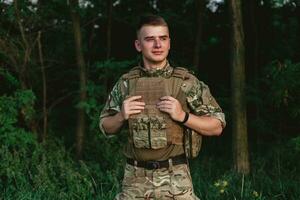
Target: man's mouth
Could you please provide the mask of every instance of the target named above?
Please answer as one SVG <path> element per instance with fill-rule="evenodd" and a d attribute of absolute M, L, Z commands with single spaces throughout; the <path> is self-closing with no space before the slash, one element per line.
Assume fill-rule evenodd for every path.
<path fill-rule="evenodd" d="M 155 55 L 159 55 L 163 54 L 163 51 L 153 51 L 152 53 Z"/>

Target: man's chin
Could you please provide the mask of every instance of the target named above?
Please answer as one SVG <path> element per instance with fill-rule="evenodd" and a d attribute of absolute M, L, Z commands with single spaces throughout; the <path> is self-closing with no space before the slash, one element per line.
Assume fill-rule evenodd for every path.
<path fill-rule="evenodd" d="M 157 60 L 152 60 L 152 63 L 156 65 L 160 65 L 166 61 L 166 57 L 165 59 L 158 59 L 160 60 L 156 59 Z"/>
<path fill-rule="evenodd" d="M 155 63 L 160 63 L 165 61 L 166 60 L 166 56 L 156 56 L 152 58 L 151 61 Z"/>

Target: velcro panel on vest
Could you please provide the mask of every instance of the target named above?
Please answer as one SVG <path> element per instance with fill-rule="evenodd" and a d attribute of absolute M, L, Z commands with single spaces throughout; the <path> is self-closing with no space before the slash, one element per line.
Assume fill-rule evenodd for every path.
<path fill-rule="evenodd" d="M 170 88 L 169 90 L 167 79 L 159 77 L 143 77 L 138 79 L 137 79 L 134 85 L 134 90 L 130 89 L 130 96 L 140 95 L 145 103 L 145 109 L 139 114 L 131 115 L 129 122 L 129 129 L 131 129 L 130 124 L 134 118 L 138 118 L 144 116 L 160 118 L 162 117 L 165 121 L 166 125 L 167 139 L 168 144 L 176 144 L 180 145 L 183 144 L 183 131 L 182 127 L 175 122 L 170 118 L 169 114 L 162 112 L 155 106 L 160 100 L 161 97 L 169 95 L 170 97 L 172 94 Z"/>

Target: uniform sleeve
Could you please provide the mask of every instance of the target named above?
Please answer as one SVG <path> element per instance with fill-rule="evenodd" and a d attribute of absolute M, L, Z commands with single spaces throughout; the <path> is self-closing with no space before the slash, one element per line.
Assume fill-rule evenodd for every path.
<path fill-rule="evenodd" d="M 187 100 L 188 104 L 191 109 L 191 112 L 199 116 L 203 116 L 204 115 L 214 117 L 220 120 L 223 128 L 226 126 L 225 116 L 221 108 L 218 104 L 215 99 L 211 94 L 209 88 L 206 84 L 202 82 L 195 78 L 192 82 L 190 89 L 186 92 Z"/>
<path fill-rule="evenodd" d="M 103 126 L 103 119 L 106 117 L 114 115 L 121 111 L 121 108 L 124 97 L 124 95 L 121 88 L 127 87 L 126 81 L 124 81 L 121 79 L 120 78 L 116 84 L 115 84 L 106 101 L 105 105 L 102 110 L 100 115 L 99 122 L 99 127 L 102 133 L 107 136 L 107 134 L 104 129 Z"/>

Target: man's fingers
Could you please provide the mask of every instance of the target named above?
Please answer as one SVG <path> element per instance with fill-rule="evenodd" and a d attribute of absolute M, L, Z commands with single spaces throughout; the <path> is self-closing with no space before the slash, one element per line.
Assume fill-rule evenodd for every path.
<path fill-rule="evenodd" d="M 159 99 L 161 100 L 165 100 L 172 101 L 177 100 L 173 97 L 171 96 L 164 96 Z"/>
<path fill-rule="evenodd" d="M 170 105 L 160 105 L 157 107 L 161 110 L 162 109 L 172 109 L 172 106 Z"/>
<path fill-rule="evenodd" d="M 170 113 L 170 109 L 164 108 L 160 108 L 160 111 L 168 113 Z"/>
<path fill-rule="evenodd" d="M 173 102 L 167 101 L 168 100 L 164 100 L 159 102 L 158 101 L 157 106 L 168 105 L 173 105 Z"/>
<path fill-rule="evenodd" d="M 131 102 L 130 105 L 133 106 L 145 106 L 145 103 L 144 102 L 134 101 L 135 102 Z"/>
<path fill-rule="evenodd" d="M 131 105 L 130 110 L 144 110 L 145 107 L 143 106 L 132 106 Z"/>
<path fill-rule="evenodd" d="M 141 112 L 141 110 L 130 110 L 132 111 L 129 111 L 128 115 L 129 113 L 129 115 L 134 114 L 142 113 Z"/>
<path fill-rule="evenodd" d="M 142 96 L 132 96 L 128 98 L 125 100 L 130 102 L 131 101 L 135 101 L 142 98 Z"/>

